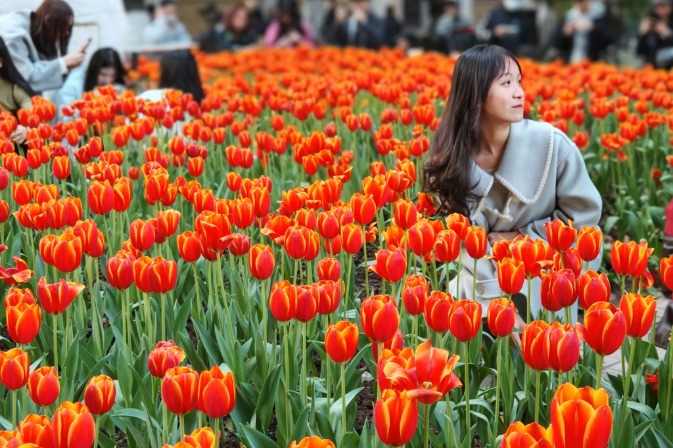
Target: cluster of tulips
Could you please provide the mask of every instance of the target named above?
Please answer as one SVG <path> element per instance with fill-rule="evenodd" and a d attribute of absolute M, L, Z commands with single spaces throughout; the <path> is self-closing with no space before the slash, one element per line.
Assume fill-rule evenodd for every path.
<path fill-rule="evenodd" d="M 666 175 L 630 176 L 646 167 L 663 171 L 669 162 L 660 149 L 641 151 L 641 145 L 667 144 L 669 122 L 659 112 L 673 105 L 665 75 L 654 71 L 628 72 L 605 66 L 577 65 L 570 82 L 560 77 L 571 68 L 524 62 L 527 112 L 568 132 L 587 157 L 588 170 L 606 196 L 616 191 L 604 229 L 621 237 L 603 250 L 603 233 L 595 228 L 574 229 L 572 222 L 549 221 L 545 234 L 489 243 L 487 233 L 459 214 L 437 217 L 434 198 L 422 192 L 420 170 L 449 88 L 454 59 L 431 55 L 409 60 L 397 52 L 300 48 L 292 52 L 198 55 L 208 94 L 200 105 L 188 95 L 168 91 L 164 101 L 150 102 L 106 87 L 90 93 L 63 110 L 64 119 L 54 122 L 55 106 L 39 97 L 16 117 L 0 111 L 0 293 L 4 298 L 0 360 L 0 427 L 0 446 L 113 447 L 118 433 L 129 447 L 217 447 L 225 432 L 250 447 L 452 446 L 472 447 L 476 436 L 487 446 L 668 446 L 673 439 L 672 350 L 661 360 L 647 336 L 657 318 L 653 295 L 656 240 L 637 242 L 657 224 L 656 209 L 648 208 L 649 224 L 639 227 L 632 221 L 630 200 L 647 194 L 651 202 L 664 196 Z M 481 260 L 493 264 L 502 297 L 475 301 L 476 285 L 462 294 L 460 272 Z M 539 289 L 543 312 L 515 308 L 513 297 Z M 604 375 L 603 358 L 622 348 L 622 375 Z M 20 150 L 7 138 L 19 123 L 29 129 L 26 147 Z M 673 259 L 662 258 L 658 277 L 673 290 Z M 373 387 L 374 403 L 357 403 L 363 387 Z M 371 408 L 364 422 L 356 420 L 356 409 Z M 141 64 L 136 75 L 153 73 L 149 63 Z M 578 306 L 584 311 L 581 323 L 573 324 Z M 599 271 L 601 259 L 610 260 L 610 269 Z"/>

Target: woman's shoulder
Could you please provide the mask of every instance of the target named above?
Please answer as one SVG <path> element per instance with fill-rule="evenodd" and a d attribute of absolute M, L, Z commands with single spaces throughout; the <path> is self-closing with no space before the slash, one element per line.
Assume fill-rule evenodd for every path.
<path fill-rule="evenodd" d="M 30 25 L 30 20 L 31 10 L 18 10 L 0 16 L 0 35 L 5 39 L 9 39 L 27 33 Z"/>
<path fill-rule="evenodd" d="M 530 119 L 525 119 L 520 122 L 513 124 L 512 127 L 517 127 L 526 139 L 532 143 L 546 144 L 551 145 L 551 148 L 564 156 L 571 150 L 578 150 L 574 143 L 563 131 L 549 123 Z"/>

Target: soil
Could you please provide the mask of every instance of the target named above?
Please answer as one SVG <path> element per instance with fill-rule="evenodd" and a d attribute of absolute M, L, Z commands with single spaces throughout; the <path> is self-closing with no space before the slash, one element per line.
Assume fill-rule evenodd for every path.
<path fill-rule="evenodd" d="M 374 388 L 375 384 L 372 380 L 362 382 L 363 390 L 356 396 L 357 412 L 354 428 L 357 433 L 360 435 L 366 422 L 373 422 L 373 412 L 376 396 Z"/>
<path fill-rule="evenodd" d="M 114 436 L 115 446 L 121 448 L 125 448 L 128 446 L 127 442 L 127 438 L 126 434 L 121 431 L 118 427 L 115 427 L 115 432 Z"/>
<path fill-rule="evenodd" d="M 355 289 L 361 291 L 362 296 L 364 297 L 365 291 L 365 266 L 361 266 L 365 260 L 363 251 L 359 251 L 353 258 L 354 259 Z M 382 294 L 382 279 L 376 274 L 370 271 L 368 276 L 370 295 Z M 376 243 L 367 243 L 367 260 L 373 260 L 377 251 L 379 249 Z"/>
<path fill-rule="evenodd" d="M 0 340 L 0 351 L 5 351 L 9 350 L 14 347 L 9 345 L 7 341 L 5 340 Z M 0 329 L 0 336 L 1 336 L 9 341 L 10 340 L 9 334 L 6 327 L 2 326 Z"/>

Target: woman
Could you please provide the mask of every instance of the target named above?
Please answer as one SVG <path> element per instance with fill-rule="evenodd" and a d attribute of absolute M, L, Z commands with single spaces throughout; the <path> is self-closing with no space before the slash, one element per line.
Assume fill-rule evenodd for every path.
<path fill-rule="evenodd" d="M 645 18 L 643 18 L 639 26 L 638 37 L 637 53 L 644 57 L 646 63 L 650 64 L 658 68 L 668 69 L 673 67 L 673 0 L 654 0 L 652 3 L 652 9 Z"/>
<path fill-rule="evenodd" d="M 0 105 L 1 109 L 14 114 L 20 109 L 27 109 L 32 107 L 31 97 L 35 95 L 31 88 L 15 67 L 8 49 L 3 40 L 0 37 Z M 10 137 L 12 141 L 19 144 L 24 144 L 26 137 L 26 128 L 19 124 Z"/>
<path fill-rule="evenodd" d="M 79 66 L 83 61 L 88 43 L 75 52 L 66 54 L 72 30 L 74 19 L 73 11 L 64 0 L 45 0 L 35 12 L 24 10 L 15 11 L 0 17 L 0 37 L 3 38 L 11 54 L 12 59 L 18 70 L 34 91 L 41 92 L 45 90 L 58 89 L 63 85 L 63 77 L 73 68 Z"/>
<path fill-rule="evenodd" d="M 572 220 L 577 228 L 597 225 L 601 215 L 602 199 L 590 179 L 578 148 L 564 133 L 547 123 L 524 119 L 524 94 L 521 84 L 521 68 L 513 53 L 501 47 L 490 45 L 479 45 L 466 51 L 456 62 L 450 95 L 439 127 L 434 137 L 424 175 L 425 190 L 437 195 L 443 213 L 457 212 L 468 216 L 473 224 L 483 227 L 487 231 L 490 244 L 502 238 L 512 239 L 517 235 L 529 235 L 534 239 L 546 238 L 545 223 L 553 219 Z M 478 260 L 476 298 L 481 303 L 486 314 L 488 301 L 500 296 L 495 263 L 489 259 Z M 460 297 L 472 296 L 473 260 L 463 252 L 463 270 L 461 274 Z M 538 281 L 529 299 L 533 317 L 541 310 Z"/>
<path fill-rule="evenodd" d="M 200 49 L 207 52 L 230 51 L 235 51 L 254 47 L 259 37 L 252 25 L 250 19 L 250 12 L 243 4 L 239 4 L 232 7 L 225 17 L 209 32 L 201 39 Z"/>
<path fill-rule="evenodd" d="M 200 104 L 205 96 L 202 86 L 198 67 L 195 59 L 192 53 L 185 50 L 165 53 L 160 60 L 160 83 L 158 89 L 149 90 L 140 95 L 140 97 L 149 101 L 158 101 L 164 98 L 166 89 L 178 90 L 192 95 L 194 100 Z"/>
<path fill-rule="evenodd" d="M 277 18 L 268 25 L 264 37 L 264 43 L 266 47 L 287 48 L 295 47 L 301 44 L 314 45 L 314 40 L 312 31 L 307 24 L 302 23 L 301 17 L 298 6 L 295 0 L 279 0 L 277 11 Z"/>
<path fill-rule="evenodd" d="M 126 72 L 122 64 L 120 56 L 117 51 L 111 48 L 100 48 L 92 56 L 86 71 L 81 68 L 72 71 L 58 94 L 57 103 L 60 107 L 69 105 L 82 97 L 83 93 L 92 91 L 97 87 L 112 84 L 122 88 L 125 84 L 125 78 Z"/>
<path fill-rule="evenodd" d="M 604 50 L 614 41 L 607 8 L 604 2 L 593 0 L 575 0 L 574 6 L 567 11 L 558 31 L 557 46 L 566 62 L 573 63 L 586 59 L 595 61 L 600 59 Z"/>

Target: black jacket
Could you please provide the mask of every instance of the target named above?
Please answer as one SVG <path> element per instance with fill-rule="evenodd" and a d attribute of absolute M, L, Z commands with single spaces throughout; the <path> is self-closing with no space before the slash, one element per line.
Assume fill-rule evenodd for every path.
<path fill-rule="evenodd" d="M 380 48 L 384 42 L 384 26 L 382 20 L 372 14 L 369 14 L 366 22 L 362 23 L 358 23 L 353 39 L 349 39 L 349 31 L 348 33 L 349 19 L 339 24 L 336 30 L 335 37 L 336 43 L 340 46 L 353 46 L 374 49 Z"/>

